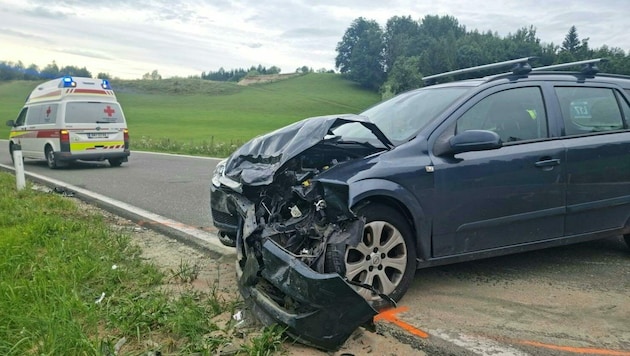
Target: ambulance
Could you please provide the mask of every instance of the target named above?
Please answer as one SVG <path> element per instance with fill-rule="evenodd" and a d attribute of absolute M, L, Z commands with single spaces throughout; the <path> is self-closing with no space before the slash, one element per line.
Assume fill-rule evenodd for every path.
<path fill-rule="evenodd" d="M 27 98 L 24 106 L 15 120 L 9 120 L 6 124 L 11 127 L 9 149 L 13 158 L 13 151 L 20 145 L 23 158 L 46 160 L 48 167 L 52 169 L 65 166 L 74 161 L 108 161 L 110 166 L 117 167 L 127 161 L 130 154 L 128 129 L 122 109 L 117 100 L 108 80 L 65 76 L 41 84 L 35 88 Z"/>

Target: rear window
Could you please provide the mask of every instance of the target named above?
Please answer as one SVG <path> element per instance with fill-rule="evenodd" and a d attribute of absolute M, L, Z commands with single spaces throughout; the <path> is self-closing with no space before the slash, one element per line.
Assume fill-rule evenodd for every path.
<path fill-rule="evenodd" d="M 66 112 L 65 119 L 66 123 L 80 123 L 101 124 L 124 123 L 124 118 L 120 107 L 117 103 L 85 102 L 69 102 L 66 106 Z"/>

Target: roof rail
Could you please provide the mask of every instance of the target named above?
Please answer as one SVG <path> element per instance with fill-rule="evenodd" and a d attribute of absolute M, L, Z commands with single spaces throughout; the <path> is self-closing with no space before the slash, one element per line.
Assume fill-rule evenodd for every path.
<path fill-rule="evenodd" d="M 599 68 L 597 67 L 597 63 L 603 63 L 609 60 L 606 58 L 598 58 L 596 59 L 587 60 L 565 63 L 534 68 L 531 71 L 551 70 L 560 69 L 564 69 L 576 66 L 582 65 L 581 73 L 588 75 L 593 75 L 599 72 Z"/>
<path fill-rule="evenodd" d="M 522 58 L 495 63 L 483 65 L 451 71 L 434 75 L 428 76 L 422 78 L 426 85 L 432 85 L 436 83 L 436 79 L 450 76 L 460 74 L 467 73 L 489 69 L 505 67 L 513 64 L 512 73 L 519 75 L 525 74 L 532 70 L 528 62 L 531 60 L 538 58 L 536 57 L 524 57 Z"/>

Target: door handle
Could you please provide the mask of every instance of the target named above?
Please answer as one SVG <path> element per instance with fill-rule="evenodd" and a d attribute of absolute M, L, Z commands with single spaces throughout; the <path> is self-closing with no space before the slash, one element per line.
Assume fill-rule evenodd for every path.
<path fill-rule="evenodd" d="M 560 159 L 543 158 L 535 163 L 535 166 L 539 168 L 543 168 L 556 166 L 560 164 Z"/>

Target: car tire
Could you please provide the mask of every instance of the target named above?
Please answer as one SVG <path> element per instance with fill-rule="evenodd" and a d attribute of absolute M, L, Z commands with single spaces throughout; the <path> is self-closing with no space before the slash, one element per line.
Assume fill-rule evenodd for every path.
<path fill-rule="evenodd" d="M 48 167 L 51 169 L 55 169 L 59 167 L 58 166 L 56 160 L 54 156 L 54 152 L 52 148 L 50 146 L 46 146 L 45 151 L 45 155 Z"/>
<path fill-rule="evenodd" d="M 629 250 L 630 248 L 630 234 L 627 234 L 623 236 L 624 239 L 627 247 L 628 247 Z"/>
<path fill-rule="evenodd" d="M 123 159 L 119 158 L 109 158 L 108 161 L 111 167 L 120 167 L 122 164 L 123 163 Z"/>
<path fill-rule="evenodd" d="M 236 247 L 236 236 L 232 234 L 222 231 L 220 231 L 218 235 L 219 240 L 224 246 L 231 247 Z"/>
<path fill-rule="evenodd" d="M 325 267 L 326 272 L 335 272 L 347 278 L 350 284 L 354 285 L 357 292 L 367 300 L 377 311 L 392 306 L 390 299 L 396 301 L 400 300 L 409 287 L 415 274 L 416 266 L 416 254 L 410 226 L 403 216 L 393 208 L 384 205 L 372 204 L 360 209 L 356 215 L 364 217 L 366 222 L 362 238 L 356 247 L 341 245 L 329 245 L 326 252 Z M 374 293 L 372 289 L 376 290 L 379 294 Z M 365 285 L 373 287 L 367 289 Z M 380 294 L 388 296 L 383 298 Z"/>

